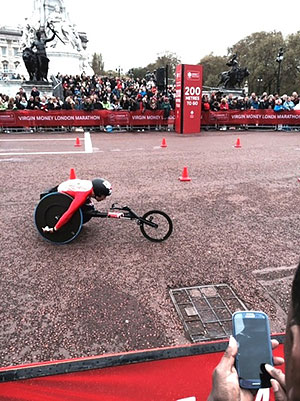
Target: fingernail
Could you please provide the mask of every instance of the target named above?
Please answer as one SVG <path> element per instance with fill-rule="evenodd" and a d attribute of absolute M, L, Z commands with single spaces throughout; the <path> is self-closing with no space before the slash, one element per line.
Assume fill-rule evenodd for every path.
<path fill-rule="evenodd" d="M 270 372 L 273 368 L 271 365 L 267 364 L 265 364 L 266 371 L 267 370 L 270 374 Z"/>
<path fill-rule="evenodd" d="M 273 387 L 274 392 L 277 392 L 279 390 L 279 386 L 277 381 L 273 379 L 271 379 L 272 389 Z"/>
<path fill-rule="evenodd" d="M 230 347 L 234 346 L 235 340 L 234 342 L 234 337 L 231 335 L 229 339 L 229 345 Z"/>

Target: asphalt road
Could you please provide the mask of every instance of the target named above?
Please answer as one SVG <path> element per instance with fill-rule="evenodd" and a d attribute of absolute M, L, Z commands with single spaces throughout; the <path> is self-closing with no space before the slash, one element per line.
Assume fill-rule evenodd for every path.
<path fill-rule="evenodd" d="M 226 131 L 183 136 L 173 133 L 91 133 L 93 153 L 85 153 L 83 134 L 0 134 L 1 210 L 0 308 L 1 314 L 0 337 L 0 366 L 5 366 L 42 361 L 85 356 L 187 343 L 182 326 L 169 296 L 169 289 L 199 285 L 227 283 L 249 309 L 263 310 L 270 315 L 272 332 L 283 331 L 292 275 L 299 258 L 300 200 L 300 165 L 300 135 L 296 132 L 230 132 Z M 113 202 L 127 204 L 140 213 L 153 209 L 165 210 L 174 222 L 174 233 L 164 243 L 152 243 L 144 238 L 136 224 L 117 220 L 92 219 L 84 228 L 76 240 L 68 245 L 56 246 L 44 241 L 35 230 L 33 215 L 41 191 L 68 178 L 71 167 L 79 178 L 88 179 L 98 176 L 106 177 L 113 185 L 112 197 L 96 206 L 100 209 L 107 210 Z M 186 165 L 191 182 L 177 180 Z M 80 135 L 81 147 L 74 147 L 75 137 Z M 242 146 L 239 150 L 233 146 L 238 136 Z M 159 147 L 164 136 L 167 144 L 166 148 Z"/>

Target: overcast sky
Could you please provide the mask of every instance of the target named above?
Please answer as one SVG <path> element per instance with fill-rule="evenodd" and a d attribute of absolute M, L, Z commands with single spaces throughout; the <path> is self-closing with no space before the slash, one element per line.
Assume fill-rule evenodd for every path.
<path fill-rule="evenodd" d="M 182 63 L 195 64 L 199 62 L 202 57 L 212 52 L 216 55 L 227 55 L 227 48 L 254 32 L 263 31 L 280 31 L 285 35 L 297 32 L 300 28 L 300 0 L 283 1 L 259 0 L 244 1 L 240 2 L 219 0 L 204 1 L 198 0 L 152 0 L 148 1 L 136 0 L 105 0 L 64 0 L 72 22 L 77 25 L 79 31 L 86 32 L 89 40 L 88 49 L 90 53 L 102 53 L 106 70 L 121 67 L 125 73 L 132 67 L 144 67 L 150 63 L 155 61 L 158 55 L 168 51 L 175 53 L 181 59 Z M 24 18 L 30 16 L 33 8 L 33 0 L 1 0 L 0 26 L 15 26 L 24 22 Z"/>

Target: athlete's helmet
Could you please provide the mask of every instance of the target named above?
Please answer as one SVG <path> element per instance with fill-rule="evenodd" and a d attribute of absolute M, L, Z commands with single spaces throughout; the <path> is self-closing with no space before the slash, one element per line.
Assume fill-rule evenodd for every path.
<path fill-rule="evenodd" d="M 100 178 L 96 178 L 92 180 L 94 194 L 97 196 L 99 196 L 103 195 L 107 196 L 111 195 L 112 189 L 111 185 L 106 179 Z"/>

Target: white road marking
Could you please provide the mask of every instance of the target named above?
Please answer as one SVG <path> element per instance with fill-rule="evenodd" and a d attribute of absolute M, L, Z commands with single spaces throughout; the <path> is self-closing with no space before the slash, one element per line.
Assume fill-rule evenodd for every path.
<path fill-rule="evenodd" d="M 40 138 L 36 139 L 28 138 L 20 138 L 18 139 L 0 139 L 0 142 L 21 142 L 38 141 L 74 141 L 77 139 L 75 138 Z M 84 138 L 79 138 L 82 140 L 84 140 Z"/>
<path fill-rule="evenodd" d="M 90 134 L 89 132 L 85 132 L 84 134 L 85 148 L 85 152 L 88 153 L 93 153 L 92 141 L 91 140 Z"/>
<path fill-rule="evenodd" d="M 27 161 L 25 162 L 29 161 L 29 159 L 15 158 L 8 158 L 6 159 L 0 159 L 0 162 L 23 162 Z"/>
<path fill-rule="evenodd" d="M 10 153 L 12 152 L 4 153 L 0 153 L 0 156 L 7 156 L 32 155 L 47 155 L 66 154 L 83 154 L 88 153 L 85 151 L 61 151 L 57 152 L 20 152 Z M 104 152 L 102 151 L 96 151 L 99 152 Z"/>

